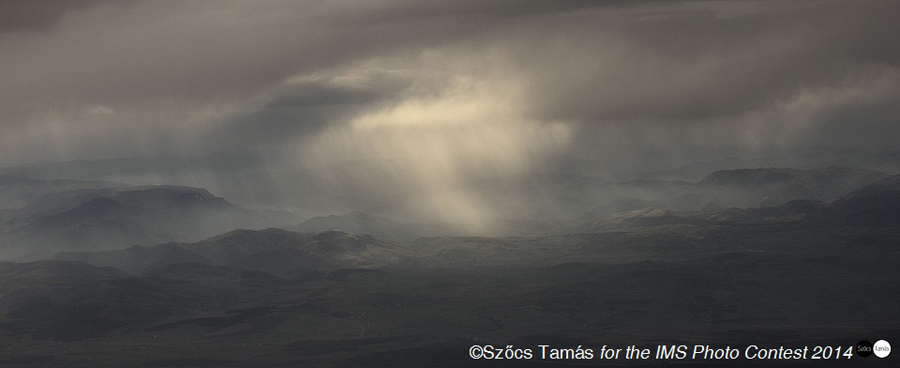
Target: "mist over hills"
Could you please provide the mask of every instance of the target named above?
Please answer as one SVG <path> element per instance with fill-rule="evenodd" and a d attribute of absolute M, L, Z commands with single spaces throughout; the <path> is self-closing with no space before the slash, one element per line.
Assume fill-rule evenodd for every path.
<path fill-rule="evenodd" d="M 45 196 L 53 196 L 63 192 L 77 193 L 81 190 L 103 190 L 99 188 L 113 188 L 126 186 L 120 183 L 97 181 L 61 180 L 44 180 L 8 175 L 0 175 L 0 204 L 0 219 L 6 220 L 12 217 L 21 215 L 20 209 L 41 206 L 41 198 Z M 25 210 L 26 213 L 40 212 L 40 210 Z M 73 206 L 79 202 L 70 204 Z"/>
<path fill-rule="evenodd" d="M 883 326 L 883 316 L 895 315 L 900 288 L 867 283 L 874 278 L 895 277 L 900 237 L 900 175 L 843 167 L 803 168 L 771 167 L 712 171 L 695 181 L 652 179 L 608 181 L 584 172 L 534 180 L 543 192 L 530 205 L 553 212 L 536 215 L 526 211 L 491 220 L 476 230 L 454 222 L 409 221 L 388 206 L 302 218 L 297 213 L 256 209 L 234 203 L 203 188 L 165 185 L 138 186 L 103 182 L 58 182 L 7 177 L 10 182 L 33 182 L 40 191 L 6 210 L 0 239 L 4 252 L 25 263 L 0 262 L 0 340 L 31 349 L 0 361 L 0 366 L 79 365 L 64 349 L 76 349 L 110 367 L 140 361 L 153 366 L 241 366 L 266 361 L 284 365 L 367 366 L 457 366 L 469 364 L 465 349 L 475 343 L 593 345 L 613 342 L 654 344 L 669 341 L 740 344 L 761 340 L 784 343 L 799 340 L 830 343 L 898 333 Z M 387 353 L 415 355 L 416 361 L 395 361 Z M 5 194 L 23 193 L 18 183 Z M 255 341 L 253 352 L 241 347 Z M 864 308 L 872 314 L 849 313 Z"/>
<path fill-rule="evenodd" d="M 852 180 L 872 180 L 864 173 L 900 174 L 897 151 L 838 150 L 829 148 L 788 150 L 772 153 L 749 152 L 721 153 L 703 151 L 691 155 L 671 154 L 663 150 L 646 151 L 635 147 L 613 147 L 601 157 L 558 155 L 548 158 L 545 166 L 509 182 L 488 182 L 478 188 L 488 194 L 486 199 L 502 209 L 508 208 L 532 217 L 547 215 L 557 217 L 569 214 L 583 202 L 592 203 L 618 196 L 639 197 L 645 193 L 658 202 L 657 183 L 675 187 L 679 183 L 700 183 L 712 172 L 764 168 L 792 168 L 791 176 L 808 176 L 794 180 L 798 192 L 806 185 L 831 185 L 827 188 L 814 188 L 819 200 L 827 201 L 852 185 Z M 108 188 L 114 185 L 102 181 L 121 183 L 117 185 L 139 186 L 149 184 L 204 188 L 228 200 L 250 207 L 292 210 L 307 218 L 358 211 L 405 222 L 429 222 L 447 220 L 410 216 L 402 210 L 409 193 L 385 191 L 376 199 L 340 186 L 349 185 L 367 186 L 359 176 L 361 171 L 379 163 L 376 159 L 349 161 L 341 170 L 343 183 L 329 183 L 318 180 L 316 170 L 337 170 L 332 168 L 318 169 L 299 166 L 292 159 L 276 152 L 256 151 L 238 151 L 193 158 L 178 156 L 144 156 L 127 158 L 38 163 L 24 166 L 0 168 L 0 172 L 8 177 L 48 182 L 66 180 L 86 188 Z M 733 199 L 723 192 L 720 199 L 740 207 L 757 204 L 735 192 Z M 4 209 L 18 209 L 34 199 L 22 198 L 4 205 Z M 824 176 L 822 184 L 815 184 L 806 170 L 819 171 Z M 605 196 L 606 191 L 632 192 Z M 529 199 L 526 207 L 520 200 L 524 195 Z M 697 161 L 720 156 L 718 161 Z M 38 196 L 62 190 L 41 191 Z M 769 205 L 779 204 L 776 197 Z M 835 172 L 825 172 L 831 167 Z"/>
<path fill-rule="evenodd" d="M 45 194 L 19 209 L 9 211 L 2 227 L 0 253 L 9 259 L 37 259 L 62 251 L 115 249 L 136 244 L 150 245 L 170 241 L 192 241 L 215 235 L 239 227 L 262 227 L 289 223 L 295 220 L 291 213 L 253 210 L 233 204 L 202 189 L 176 186 L 140 186 L 129 187 L 65 190 Z"/>
<path fill-rule="evenodd" d="M 485 220 L 477 230 L 463 222 L 409 219 L 401 207 L 381 206 L 373 213 L 356 210 L 339 215 L 315 216 L 299 221 L 308 210 L 284 211 L 259 210 L 234 204 L 201 188 L 165 185 L 135 186 L 98 181 L 53 181 L 5 176 L 8 183 L 39 183 L 27 203 L 8 207 L 0 218 L 4 248 L 10 259 L 38 259 L 60 251 L 101 250 L 169 242 L 193 242 L 237 228 L 259 229 L 279 225 L 298 232 L 319 232 L 331 230 L 368 234 L 384 240 L 406 242 L 420 237 L 462 235 L 503 236 L 525 236 L 600 229 L 610 223 L 692 223 L 701 219 L 753 216 L 729 208 L 773 207 L 795 200 L 829 203 L 857 189 L 889 178 L 889 174 L 846 167 L 828 167 L 820 169 L 759 168 L 714 171 L 697 182 L 645 179 L 610 182 L 585 173 L 534 177 L 530 187 L 512 188 L 505 194 L 494 196 L 509 204 L 495 203 L 501 208 L 507 208 L 501 217 Z M 22 185 L 10 185 L 0 192 L 9 197 L 22 192 Z M 712 215 L 671 215 L 689 212 Z M 514 200 L 524 195 L 530 197 L 529 201 Z"/>

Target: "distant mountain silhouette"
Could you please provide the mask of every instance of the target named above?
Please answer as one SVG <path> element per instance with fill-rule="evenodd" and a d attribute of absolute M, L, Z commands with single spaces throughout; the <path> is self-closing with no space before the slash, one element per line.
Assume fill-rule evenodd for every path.
<path fill-rule="evenodd" d="M 196 241 L 236 228 L 284 224 L 291 216 L 268 212 L 252 211 L 233 204 L 200 188 L 172 186 L 146 186 L 123 189 L 101 189 L 81 190 L 49 194 L 25 209 L 23 213 L 39 212 L 34 215 L 9 222 L 6 231 L 0 234 L 4 246 L 0 251 L 0 255 L 10 259 L 28 260 L 41 258 L 60 251 L 90 251 L 118 249 L 133 245 L 149 245 L 175 241 Z M 77 201 L 73 206 L 56 212 L 44 213 L 39 210 L 55 211 Z"/>
<path fill-rule="evenodd" d="M 636 210 L 620 212 L 594 224 L 592 228 L 603 228 L 614 224 L 620 227 L 646 227 L 679 224 L 706 225 L 730 225 L 779 224 L 805 228 L 810 227 L 825 227 L 850 225 L 855 226 L 876 227 L 895 226 L 900 224 L 900 175 L 888 177 L 853 191 L 846 195 L 829 203 L 816 200 L 802 199 L 794 199 L 777 205 L 742 208 L 731 208 L 714 211 L 672 211 L 648 207 Z M 779 181 L 784 178 L 774 177 L 773 181 Z"/>
<path fill-rule="evenodd" d="M 54 193 L 69 191 L 90 190 L 105 188 L 124 188 L 128 185 L 109 181 L 73 180 L 43 180 L 23 176 L 0 174 L 0 209 L 14 210 L 18 210 L 31 204 L 44 196 Z M 70 207 L 76 205 L 73 203 Z"/>
<path fill-rule="evenodd" d="M 879 181 L 889 176 L 880 172 L 844 167 L 830 167 L 822 169 L 802 169 L 772 168 L 725 170 L 713 172 L 702 180 L 700 184 L 707 187 L 726 187 L 748 189 L 752 192 L 757 192 L 761 199 L 758 205 L 777 205 L 795 199 L 805 199 L 829 202 L 847 194 L 861 187 Z"/>
<path fill-rule="evenodd" d="M 887 178 L 887 174 L 873 171 L 842 167 L 830 167 L 819 169 L 763 168 L 726 170 L 715 171 L 696 183 L 677 181 L 653 180 L 634 180 L 625 182 L 600 184 L 591 192 L 577 194 L 584 201 L 597 203 L 581 216 L 585 221 L 593 223 L 619 213 L 652 208 L 677 212 L 713 212 L 733 208 L 773 207 L 795 200 L 807 200 L 817 202 L 831 202 L 865 186 Z M 649 220 L 645 215 L 641 221 Z"/>

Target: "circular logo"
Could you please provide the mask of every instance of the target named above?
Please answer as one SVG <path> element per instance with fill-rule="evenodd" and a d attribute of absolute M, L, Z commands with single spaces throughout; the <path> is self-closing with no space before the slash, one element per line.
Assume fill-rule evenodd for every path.
<path fill-rule="evenodd" d="M 873 350 L 874 354 L 879 358 L 886 358 L 889 354 L 890 356 L 891 348 L 890 343 L 885 340 L 879 340 L 874 343 Z"/>
<path fill-rule="evenodd" d="M 873 352 L 873 345 L 870 341 L 866 340 L 862 340 L 856 344 L 856 355 L 857 355 L 863 358 L 869 357 Z"/>

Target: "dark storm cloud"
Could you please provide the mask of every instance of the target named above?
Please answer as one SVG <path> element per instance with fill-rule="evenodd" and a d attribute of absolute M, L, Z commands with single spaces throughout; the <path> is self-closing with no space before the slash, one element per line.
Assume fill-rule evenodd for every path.
<path fill-rule="evenodd" d="M 900 30 L 888 14 L 900 12 L 900 6 L 884 2 L 852 5 L 829 3 L 771 14 L 740 14 L 734 17 L 722 17 L 712 3 L 698 9 L 661 8 L 658 12 L 673 11 L 668 17 L 646 18 L 644 13 L 625 14 L 622 19 L 596 23 L 564 31 L 578 41 L 567 39 L 536 58 L 538 77 L 546 89 L 536 89 L 537 100 L 546 104 L 544 111 L 566 119 L 619 121 L 638 120 L 681 121 L 694 122 L 738 116 L 747 112 L 791 99 L 802 91 L 838 86 L 865 73 L 868 68 L 892 68 L 898 65 L 898 48 L 892 46 Z M 528 52 L 526 43 L 520 46 L 522 55 Z"/>
<path fill-rule="evenodd" d="M 367 11 L 348 14 L 345 19 L 355 22 L 378 23 L 385 23 L 404 22 L 426 20 L 444 20 L 450 18 L 464 18 L 473 21 L 483 20 L 488 21 L 496 21 L 505 17 L 517 17 L 552 14 L 599 6 L 612 6 L 629 3 L 635 4 L 647 1 L 620 0 L 610 1 L 576 0 L 567 1 L 519 0 L 499 0 L 491 1 L 464 0 L 451 2 L 432 1 L 418 2 L 383 2 L 383 6 L 363 6 Z"/>
<path fill-rule="evenodd" d="M 299 137 L 310 135 L 332 122 L 346 120 L 365 106 L 392 102 L 414 83 L 414 76 L 396 72 L 374 69 L 351 75 L 324 76 L 291 80 L 272 90 L 269 97 L 263 102 L 244 113 L 226 119 L 204 141 L 208 150 L 215 151 L 232 149 L 250 150 L 262 147 L 272 148 L 291 143 Z"/>
<path fill-rule="evenodd" d="M 56 27 L 61 18 L 71 12 L 86 9 L 106 1 L 100 0 L 74 0 L 64 1 L 42 0 L 5 0 L 0 8 L 0 34 L 8 32 L 21 31 L 42 32 L 51 30 Z"/>
<path fill-rule="evenodd" d="M 478 82 L 500 86 L 491 92 L 479 86 L 484 99 L 515 95 L 517 118 L 581 126 L 580 142 L 588 146 L 626 138 L 636 144 L 669 139 L 751 145 L 811 144 L 819 129 L 835 133 L 861 119 L 891 123 L 893 111 L 879 107 L 897 103 L 900 51 L 897 45 L 899 3 L 891 1 L 685 1 L 471 1 L 434 2 L 404 1 L 249 2 L 241 1 L 189 2 L 136 1 L 101 7 L 94 1 L 54 2 L 4 2 L 0 7 L 0 81 L 0 137 L 4 159 L 14 161 L 41 156 L 61 158 L 150 153 L 160 150 L 226 149 L 230 146 L 272 147 L 315 134 L 326 126 L 345 123 L 361 115 L 414 101 L 452 96 L 458 103 L 460 86 Z M 866 142 L 863 132 L 850 143 Z"/>

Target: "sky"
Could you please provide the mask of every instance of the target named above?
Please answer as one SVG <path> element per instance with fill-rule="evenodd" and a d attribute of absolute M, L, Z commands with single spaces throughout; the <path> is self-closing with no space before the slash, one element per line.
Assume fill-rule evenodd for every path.
<path fill-rule="evenodd" d="M 796 147 L 895 148 L 900 142 L 900 21 L 900 1 L 407 1 L 403 0 L 271 1 L 88 1 L 44 1 L 10 0 L 0 6 L 0 165 L 14 165 L 41 161 L 109 158 L 169 154 L 199 157 L 227 151 L 273 151 L 297 166 L 312 168 L 322 183 L 346 182 L 346 165 L 358 162 L 355 190 L 379 196 L 386 189 L 412 194 L 423 202 L 480 220 L 478 200 L 469 198 L 468 183 L 497 178 L 512 178 L 537 168 L 548 157 L 567 153 L 601 157 L 612 147 L 643 147 L 674 150 L 696 147 L 767 150 Z"/>

